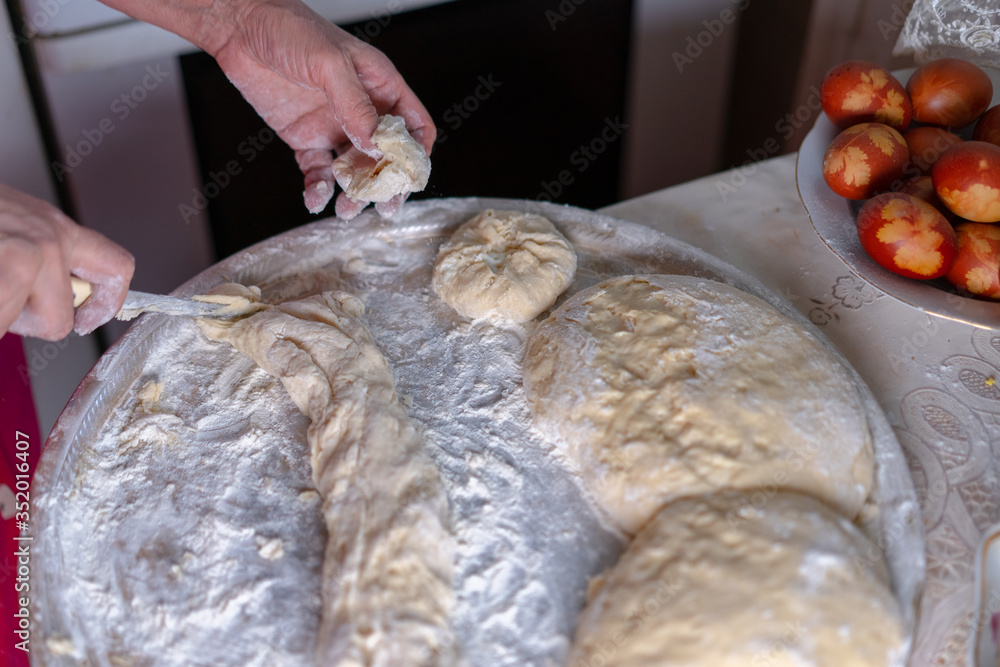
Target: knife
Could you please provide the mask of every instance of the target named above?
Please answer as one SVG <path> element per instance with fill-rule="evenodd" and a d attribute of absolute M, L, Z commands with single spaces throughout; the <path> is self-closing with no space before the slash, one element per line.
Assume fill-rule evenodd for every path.
<path fill-rule="evenodd" d="M 114 317 L 119 320 L 128 321 L 145 312 L 162 313 L 170 315 L 179 315 L 214 318 L 226 318 L 239 316 L 247 313 L 246 309 L 234 309 L 231 303 L 222 303 L 209 301 L 212 297 L 208 295 L 203 297 L 183 298 L 129 290 L 122 308 Z M 73 304 L 75 309 L 85 302 L 91 294 L 91 285 L 88 281 L 71 275 L 71 281 L 74 298 Z"/>

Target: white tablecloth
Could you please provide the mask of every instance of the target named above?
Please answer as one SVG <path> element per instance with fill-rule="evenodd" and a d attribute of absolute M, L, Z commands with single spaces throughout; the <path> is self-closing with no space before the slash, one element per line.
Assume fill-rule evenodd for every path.
<path fill-rule="evenodd" d="M 927 314 L 879 292 L 852 273 L 818 238 L 797 195 L 794 154 L 753 164 L 629 200 L 600 210 L 613 217 L 645 224 L 705 250 L 760 279 L 810 318 L 856 367 L 886 411 L 907 456 L 920 500 L 927 534 L 927 582 L 911 666 L 963 665 L 976 620 L 973 595 L 974 560 L 983 531 L 1000 520 L 1000 468 L 995 450 L 1000 451 L 1000 331 L 988 331 Z"/>

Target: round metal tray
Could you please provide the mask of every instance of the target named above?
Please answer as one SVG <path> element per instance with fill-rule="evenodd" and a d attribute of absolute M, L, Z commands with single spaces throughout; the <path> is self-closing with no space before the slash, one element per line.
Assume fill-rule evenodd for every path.
<path fill-rule="evenodd" d="M 310 482 L 304 420 L 278 384 L 231 348 L 204 340 L 190 319 L 147 314 L 102 357 L 75 392 L 48 440 L 34 482 L 32 611 L 38 640 L 33 656 L 37 665 L 312 665 L 311 650 L 319 616 L 318 585 L 325 529 L 317 506 L 300 502 Z M 266 300 L 288 299 L 338 283 L 366 301 L 368 324 L 395 372 L 399 394 L 427 435 L 428 446 L 445 479 L 458 527 L 464 529 L 457 558 L 455 630 L 474 665 L 557 664 L 563 659 L 590 578 L 614 562 L 622 547 L 621 537 L 604 528 L 559 456 L 532 428 L 520 383 L 520 354 L 530 326 L 499 328 L 463 321 L 435 298 L 429 284 L 432 261 L 441 242 L 461 223 L 485 208 L 528 210 L 547 216 L 574 243 L 580 259 L 576 280 L 563 298 L 610 276 L 632 273 L 676 273 L 719 280 L 759 297 L 816 335 L 848 369 L 863 398 L 876 448 L 876 483 L 863 528 L 874 541 L 873 558 L 885 557 L 912 638 L 924 574 L 924 544 L 918 502 L 899 443 L 870 391 L 838 352 L 806 318 L 760 282 L 708 254 L 651 229 L 577 208 L 528 201 L 468 198 L 411 202 L 390 222 L 369 212 L 350 222 L 325 220 L 276 236 L 211 267 L 174 292 L 178 297 L 199 294 L 226 280 L 261 286 Z M 163 383 L 163 397 L 152 415 L 139 408 L 138 390 L 149 380 Z M 169 434 L 169 447 L 143 446 L 142 427 Z M 221 391 L 244 399 L 220 408 L 211 401 Z M 284 544 L 280 558 L 262 558 L 263 545 Z"/>

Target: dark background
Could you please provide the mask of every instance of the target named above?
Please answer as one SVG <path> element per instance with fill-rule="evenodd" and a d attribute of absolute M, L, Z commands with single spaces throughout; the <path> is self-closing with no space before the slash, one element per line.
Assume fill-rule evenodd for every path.
<path fill-rule="evenodd" d="M 432 157 L 432 172 L 427 189 L 411 198 L 469 196 L 545 199 L 596 209 L 618 201 L 622 140 L 612 140 L 592 161 L 575 152 L 599 138 L 608 121 L 624 120 L 632 5 L 631 0 L 543 3 L 532 0 L 466 0 L 403 13 L 382 15 L 344 28 L 385 52 L 429 110 L 440 132 Z M 311 217 L 302 204 L 303 183 L 292 153 L 279 139 L 272 140 L 247 164 L 238 148 L 250 137 L 268 136 L 265 125 L 206 53 L 181 58 L 201 177 L 207 185 L 211 173 L 224 172 L 228 161 L 238 160 L 244 170 L 207 203 L 217 258 L 225 257 L 247 246 L 308 221 L 333 214 L 333 201 L 323 215 Z M 489 95 L 481 80 L 499 83 Z M 559 7 L 573 8 L 554 19 Z M 484 100 L 475 98 L 477 86 Z"/>

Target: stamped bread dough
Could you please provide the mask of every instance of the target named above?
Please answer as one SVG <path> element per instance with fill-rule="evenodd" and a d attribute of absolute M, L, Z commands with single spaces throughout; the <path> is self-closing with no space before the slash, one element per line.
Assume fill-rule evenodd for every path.
<path fill-rule="evenodd" d="M 881 550 L 867 540 L 852 524 L 813 498 L 789 492 L 762 496 L 727 492 L 672 502 L 644 527 L 596 590 L 581 615 L 568 662 L 569 666 L 610 665 L 617 667 L 755 667 L 901 667 L 906 654 L 906 641 L 898 604 L 890 589 Z"/>
<path fill-rule="evenodd" d="M 372 142 L 383 155 L 378 161 L 353 148 L 332 162 L 332 172 L 337 182 L 352 200 L 367 202 L 385 202 L 397 195 L 421 191 L 426 187 L 431 169 L 430 160 L 425 150 L 407 131 L 402 117 L 390 115 L 381 116 L 376 130 L 372 137 Z"/>
<path fill-rule="evenodd" d="M 531 320 L 552 305 L 557 297 L 571 284 L 576 270 L 576 254 L 570 242 L 543 216 L 515 211 L 501 211 L 489 209 L 477 215 L 458 228 L 437 255 L 432 278 L 433 287 L 441 299 L 466 318 L 521 322 Z"/>
<path fill-rule="evenodd" d="M 534 330 L 525 348 L 524 382 L 535 424 L 571 457 L 601 509 L 622 529 L 632 535 L 670 499 L 722 489 L 791 489 L 814 495 L 852 519 L 861 510 L 873 482 L 873 445 L 861 399 L 847 371 L 817 339 L 758 298 L 718 282 L 685 276 L 623 276 L 578 292 Z"/>
<path fill-rule="evenodd" d="M 308 430 L 313 478 L 320 495 L 328 533 L 323 566 L 323 608 L 317 647 L 317 664 L 345 666 L 455 665 L 457 652 L 447 616 L 452 599 L 453 539 L 447 526 L 447 500 L 439 474 L 396 394 L 392 372 L 361 319 L 364 307 L 358 299 L 343 292 L 329 292 L 267 308 L 241 320 L 199 320 L 200 327 L 212 339 L 228 342 L 282 382 L 296 405 L 311 420 Z"/>

